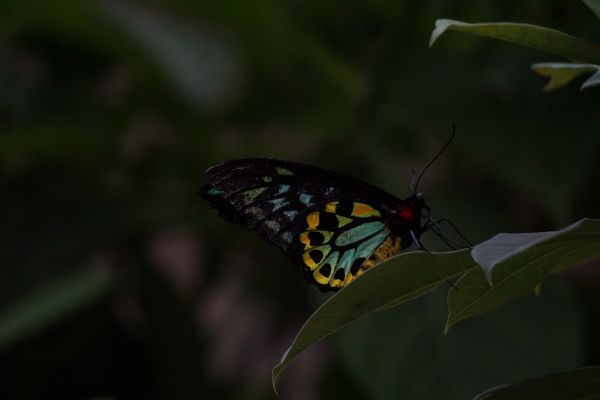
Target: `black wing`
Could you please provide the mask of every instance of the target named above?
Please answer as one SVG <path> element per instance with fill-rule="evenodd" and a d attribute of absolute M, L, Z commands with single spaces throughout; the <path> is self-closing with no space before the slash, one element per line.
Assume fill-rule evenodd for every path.
<path fill-rule="evenodd" d="M 201 190 L 201 195 L 225 218 L 250 229 L 264 239 L 280 248 L 296 262 L 302 265 L 306 278 L 324 290 L 337 289 L 349 283 L 368 268 L 400 250 L 400 238 L 391 234 L 388 223 L 392 213 L 402 204 L 401 200 L 369 184 L 344 175 L 307 165 L 286 161 L 258 158 L 229 160 L 208 169 L 206 173 L 209 182 Z M 405 241 L 405 248 L 410 244 Z"/>

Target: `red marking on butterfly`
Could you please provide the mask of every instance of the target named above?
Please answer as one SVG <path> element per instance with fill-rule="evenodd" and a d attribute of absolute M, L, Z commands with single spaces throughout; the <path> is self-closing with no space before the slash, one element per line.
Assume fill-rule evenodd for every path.
<path fill-rule="evenodd" d="M 408 207 L 401 209 L 399 213 L 400 218 L 404 219 L 405 220 L 410 221 L 414 218 L 412 209 Z"/>

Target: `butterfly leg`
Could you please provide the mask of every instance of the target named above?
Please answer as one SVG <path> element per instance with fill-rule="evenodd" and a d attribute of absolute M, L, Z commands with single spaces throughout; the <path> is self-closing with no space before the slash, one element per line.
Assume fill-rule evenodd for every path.
<path fill-rule="evenodd" d="M 432 231 L 453 250 L 468 248 L 472 247 L 471 243 L 456 227 L 451 221 L 444 219 L 438 220 L 430 219 L 426 224 L 423 229 L 425 231 L 431 230 Z M 447 236 L 439 224 L 445 222 L 451 226 L 454 230 L 468 245 L 468 246 L 458 244 Z"/>
<path fill-rule="evenodd" d="M 424 251 L 428 253 L 430 253 L 423 245 L 418 239 L 412 230 L 410 232 L 412 238 L 418 249 Z M 448 280 L 446 280 L 446 283 L 456 290 L 458 290 L 458 288 L 452 281 Z"/>
<path fill-rule="evenodd" d="M 423 245 L 420 241 L 416 236 L 412 230 L 410 230 L 410 234 L 415 244 L 418 249 L 425 252 L 430 253 Z"/>
<path fill-rule="evenodd" d="M 446 235 L 438 226 L 435 225 L 431 227 L 431 229 L 440 239 L 449 246 L 451 250 L 456 250 L 464 247 L 457 244 Z"/>
<path fill-rule="evenodd" d="M 423 230 L 424 232 L 427 231 L 431 231 L 433 232 L 452 250 L 456 250 L 461 247 L 449 238 L 447 236 L 437 225 L 434 220 L 429 220 L 427 224 L 425 226 Z"/>
<path fill-rule="evenodd" d="M 466 247 L 473 247 L 473 245 L 471 241 L 467 239 L 465 235 L 461 232 L 451 220 L 444 218 L 441 219 L 436 221 L 433 221 L 434 224 L 439 227 L 442 223 L 445 223 L 449 225 L 459 236 L 463 241 L 469 245 Z"/>

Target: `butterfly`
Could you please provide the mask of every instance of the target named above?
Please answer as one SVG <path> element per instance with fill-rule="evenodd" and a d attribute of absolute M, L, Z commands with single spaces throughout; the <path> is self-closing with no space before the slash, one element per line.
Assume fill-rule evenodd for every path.
<path fill-rule="evenodd" d="M 268 242 L 278 247 L 300 267 L 306 280 L 324 291 L 338 290 L 354 281 L 366 271 L 416 243 L 418 248 L 423 249 L 419 239 L 424 230 L 432 230 L 445 240 L 446 236 L 438 227 L 437 222 L 429 218 L 429 209 L 422 194 L 416 191 L 408 198 L 400 199 L 370 184 L 348 176 L 301 163 L 265 158 L 239 158 L 225 161 L 208 169 L 206 173 L 208 183 L 200 189 L 200 195 L 225 219 L 246 227 Z M 425 168 L 419 177 L 443 151 L 449 142 Z"/>

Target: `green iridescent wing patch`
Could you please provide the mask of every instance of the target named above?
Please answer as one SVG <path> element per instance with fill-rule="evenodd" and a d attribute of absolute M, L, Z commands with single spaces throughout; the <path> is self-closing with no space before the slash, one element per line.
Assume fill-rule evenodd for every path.
<path fill-rule="evenodd" d="M 280 248 L 298 264 L 302 267 L 305 278 L 323 290 L 336 290 L 348 284 L 366 270 L 401 250 L 401 239 L 392 234 L 386 222 L 390 208 L 397 207 L 399 200 L 372 186 L 348 177 L 317 168 L 290 162 L 266 159 L 240 159 L 227 161 L 211 168 L 207 172 L 208 184 L 201 189 L 201 194 L 225 218 L 250 229 L 264 239 Z"/>
<path fill-rule="evenodd" d="M 296 221 L 297 226 L 301 227 L 300 233 L 295 238 L 297 251 L 302 254 L 302 262 L 308 277 L 319 285 L 333 289 L 338 289 L 348 284 L 367 269 L 377 264 L 372 257 L 379 248 L 395 247 L 395 252 L 400 250 L 400 239 L 393 236 L 383 220 L 379 211 L 367 204 L 349 200 L 343 200 L 319 204 L 318 211 L 314 209 L 300 221 Z M 379 257 L 379 262 L 395 253 L 388 251 L 385 258 Z"/>

